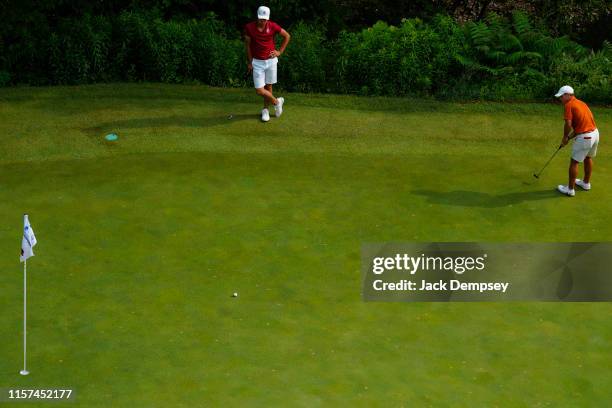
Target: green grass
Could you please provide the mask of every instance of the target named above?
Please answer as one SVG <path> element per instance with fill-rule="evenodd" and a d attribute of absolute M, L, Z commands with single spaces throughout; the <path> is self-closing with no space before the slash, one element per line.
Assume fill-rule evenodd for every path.
<path fill-rule="evenodd" d="M 264 125 L 257 120 L 259 102 L 252 91 L 185 86 L 116 84 L 76 87 L 0 89 L 0 271 L 0 387 L 70 387 L 76 389 L 79 407 L 302 406 L 604 406 L 610 401 L 612 328 L 609 304 L 518 303 L 426 304 L 363 303 L 360 297 L 360 247 L 363 242 L 407 241 L 609 241 L 612 234 L 612 160 L 606 137 L 612 133 L 612 109 L 593 108 L 602 138 L 591 190 L 568 200 L 552 190 L 566 179 L 568 149 L 562 152 L 537 183 L 531 176 L 548 158 L 560 140 L 562 127 L 561 106 L 533 104 L 456 104 L 418 100 L 289 94 L 284 116 Z M 21 377 L 21 266 L 18 261 L 22 212 L 28 211 L 39 242 L 29 266 L 30 377 Z M 118 143 L 104 142 L 105 133 L 118 133 Z"/>

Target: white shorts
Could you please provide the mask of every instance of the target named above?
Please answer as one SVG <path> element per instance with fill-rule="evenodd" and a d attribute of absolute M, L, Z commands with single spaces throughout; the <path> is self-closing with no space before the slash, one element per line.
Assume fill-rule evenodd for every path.
<path fill-rule="evenodd" d="M 572 150 L 572 159 L 578 162 L 583 162 L 586 157 L 595 157 L 596 155 L 599 139 L 599 133 L 597 128 L 593 131 L 588 133 L 578 134 L 575 139 L 573 143 Z"/>
<path fill-rule="evenodd" d="M 277 66 L 278 58 L 277 57 L 266 60 L 261 60 L 253 58 L 252 62 L 253 70 L 253 79 L 255 89 L 263 88 L 267 84 L 275 84 L 277 81 Z"/>

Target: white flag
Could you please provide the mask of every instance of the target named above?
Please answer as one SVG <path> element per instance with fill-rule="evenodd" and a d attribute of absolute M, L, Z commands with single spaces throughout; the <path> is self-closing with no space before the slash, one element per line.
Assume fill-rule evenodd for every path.
<path fill-rule="evenodd" d="M 23 262 L 29 258 L 34 256 L 33 249 L 37 242 L 34 232 L 31 227 L 29 222 L 28 215 L 24 215 L 24 226 L 22 243 L 20 261 Z"/>

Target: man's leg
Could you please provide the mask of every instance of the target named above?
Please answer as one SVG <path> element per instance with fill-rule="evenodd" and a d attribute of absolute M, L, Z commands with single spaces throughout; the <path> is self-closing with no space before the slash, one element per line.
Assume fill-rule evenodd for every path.
<path fill-rule="evenodd" d="M 578 171 L 578 166 L 579 162 L 573 159 L 571 159 L 569 167 L 569 178 L 568 187 L 571 191 L 575 188 L 575 183 Z"/>
<path fill-rule="evenodd" d="M 584 161 L 584 177 L 583 181 L 587 184 L 590 183 L 591 174 L 592 174 L 593 165 L 593 161 L 591 157 L 587 156 Z"/>
<path fill-rule="evenodd" d="M 277 104 L 277 100 L 276 99 L 271 92 L 267 90 L 265 86 L 264 87 L 256 89 L 256 93 L 264 98 L 264 106 L 266 106 L 266 103 L 275 105 Z"/>
<path fill-rule="evenodd" d="M 265 90 L 269 91 L 270 95 L 274 98 L 275 114 L 276 117 L 280 117 L 282 113 L 284 100 L 282 97 L 276 98 L 273 96 L 272 91 L 273 84 L 277 83 L 277 58 L 274 58 L 267 61 L 267 66 L 265 72 Z"/>
<path fill-rule="evenodd" d="M 253 59 L 253 79 L 257 95 L 263 96 L 264 102 L 264 108 L 267 108 L 270 103 L 275 104 L 277 103 L 276 100 L 272 94 L 271 89 L 268 91 L 266 83 L 266 73 L 265 62 Z"/>
<path fill-rule="evenodd" d="M 273 95 L 272 86 L 272 84 L 267 84 L 263 87 L 272 95 Z M 264 98 L 264 108 L 269 108 L 269 101 Z"/>

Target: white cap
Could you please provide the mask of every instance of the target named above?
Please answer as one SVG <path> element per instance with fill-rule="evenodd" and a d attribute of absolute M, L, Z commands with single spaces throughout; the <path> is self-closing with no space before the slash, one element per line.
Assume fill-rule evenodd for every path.
<path fill-rule="evenodd" d="M 561 87 L 555 96 L 557 98 L 558 98 L 565 94 L 569 94 L 573 95 L 574 94 L 574 90 L 571 86 L 567 85 Z"/>
<path fill-rule="evenodd" d="M 270 16 L 270 10 L 268 7 L 264 6 L 260 6 L 257 11 L 257 15 L 258 19 L 262 19 L 269 20 Z"/>

